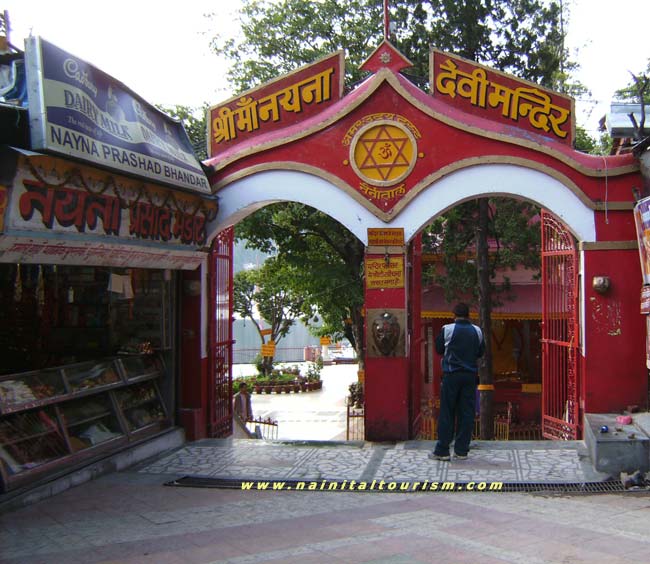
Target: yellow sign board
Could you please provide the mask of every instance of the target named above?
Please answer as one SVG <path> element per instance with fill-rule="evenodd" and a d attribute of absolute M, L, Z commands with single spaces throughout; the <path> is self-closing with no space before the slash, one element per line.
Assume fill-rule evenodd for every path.
<path fill-rule="evenodd" d="M 368 228 L 368 246 L 404 246 L 404 228 Z"/>
<path fill-rule="evenodd" d="M 263 357 L 271 357 L 275 355 L 275 344 L 265 344 L 261 346 L 261 353 Z"/>
<path fill-rule="evenodd" d="M 268 328 L 270 329 L 264 329 L 260 330 L 260 334 L 263 336 L 270 335 L 272 334 L 272 329 Z"/>
<path fill-rule="evenodd" d="M 390 256 L 388 261 L 384 258 L 366 258 L 365 263 L 365 269 L 366 287 L 369 289 L 394 288 L 403 288 L 405 284 L 404 277 L 404 256 Z"/>
<path fill-rule="evenodd" d="M 327 336 L 325 336 L 320 338 L 320 345 L 330 345 L 331 343 L 331 337 Z"/>

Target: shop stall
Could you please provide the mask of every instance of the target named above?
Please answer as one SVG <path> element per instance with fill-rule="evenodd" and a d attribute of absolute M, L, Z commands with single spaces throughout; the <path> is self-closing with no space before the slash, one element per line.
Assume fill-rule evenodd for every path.
<path fill-rule="evenodd" d="M 1 122 L 13 124 L 14 132 L 3 131 L 0 148 L 0 381 L 0 488 L 5 492 L 38 483 L 159 435 L 177 424 L 180 355 L 178 330 L 183 293 L 181 272 L 201 269 L 206 265 L 208 228 L 218 209 L 182 126 L 139 98 L 125 86 L 80 59 L 37 38 L 30 38 L 25 54 L 28 104 L 0 101 Z"/>

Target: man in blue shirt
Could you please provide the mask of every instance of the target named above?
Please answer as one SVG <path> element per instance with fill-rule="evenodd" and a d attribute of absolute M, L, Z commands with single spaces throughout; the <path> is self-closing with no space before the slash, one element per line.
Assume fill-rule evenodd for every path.
<path fill-rule="evenodd" d="M 475 398 L 478 367 L 478 359 L 483 356 L 485 349 L 484 337 L 480 328 L 469 321 L 469 307 L 463 303 L 458 303 L 453 310 L 455 322 L 443 326 L 435 341 L 436 353 L 443 355 L 442 364 L 443 374 L 441 392 L 440 412 L 438 422 L 438 441 L 433 453 L 429 457 L 436 460 L 450 461 L 450 444 L 454 436 L 454 430 L 457 429 L 454 445 L 454 451 L 456 459 L 467 459 L 475 419 Z"/>

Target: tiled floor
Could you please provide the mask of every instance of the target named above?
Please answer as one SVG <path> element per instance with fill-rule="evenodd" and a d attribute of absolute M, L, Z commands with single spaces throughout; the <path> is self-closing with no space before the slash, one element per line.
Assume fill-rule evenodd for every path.
<path fill-rule="evenodd" d="M 412 441 L 392 445 L 365 443 L 355 444 L 270 442 L 239 440 L 206 440 L 191 444 L 142 468 L 140 472 L 204 476 L 227 479 L 235 478 L 269 480 L 383 480 L 406 481 L 424 480 L 455 481 L 502 481 L 512 483 L 556 482 L 561 483 L 603 480 L 606 476 L 594 472 L 583 443 L 579 441 L 569 442 L 474 442 L 469 460 L 445 462 L 428 460 L 428 456 L 434 445 L 428 441 Z"/>
<path fill-rule="evenodd" d="M 101 477 L 34 505 L 0 514 L 0 563 L 190 563 L 354 563 L 397 564 L 435 562 L 472 563 L 554 563 L 558 562 L 621 563 L 649 562 L 650 538 L 646 531 L 650 516 L 650 497 L 646 492 L 590 495 L 465 492 L 374 493 L 311 491 L 246 491 L 225 489 L 168 487 L 163 484 L 186 474 L 241 478 L 395 480 L 446 479 L 564 481 L 599 479 L 584 459 L 581 443 L 504 443 L 476 444 L 469 461 L 444 463 L 427 460 L 430 442 L 408 442 L 395 445 L 311 443 L 294 444 L 212 440 L 195 443 L 134 469 Z"/>

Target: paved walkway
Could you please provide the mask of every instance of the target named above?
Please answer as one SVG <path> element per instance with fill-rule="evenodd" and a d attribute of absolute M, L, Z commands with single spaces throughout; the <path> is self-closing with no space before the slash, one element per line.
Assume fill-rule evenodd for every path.
<path fill-rule="evenodd" d="M 398 564 L 436 562 L 540 564 L 562 562 L 622 564 L 648 562 L 650 498 L 646 492 L 581 495 L 463 491 L 433 491 L 410 493 L 379 491 L 272 491 L 166 486 L 188 475 L 227 479 L 333 480 L 430 480 L 485 480 L 566 482 L 597 479 L 584 455 L 583 443 L 476 443 L 468 461 L 447 463 L 427 460 L 430 442 L 409 442 L 397 444 L 269 443 L 247 440 L 207 440 L 189 444 L 126 471 L 104 476 L 27 507 L 0 514 L 0 563 L 73 563 L 204 563 L 353 563 Z"/>
<path fill-rule="evenodd" d="M 444 462 L 429 460 L 428 456 L 435 443 L 431 441 L 414 441 L 392 444 L 277 441 L 233 440 L 212 440 L 196 441 L 144 467 L 140 472 L 230 480 L 292 480 L 313 481 L 317 480 L 370 482 L 375 481 L 418 482 L 457 482 L 558 483 L 600 482 L 608 478 L 594 470 L 582 441 L 555 442 L 547 441 L 474 441 L 469 460 Z"/>
<path fill-rule="evenodd" d="M 469 460 L 442 462 L 427 459 L 434 443 L 424 440 L 390 444 L 336 442 L 332 440 L 264 441 L 227 439 L 196 441 L 124 471 L 103 476 L 33 505 L 0 513 L 0 564 L 120 563 L 125 564 L 286 564 L 333 563 L 414 564 L 431 562 L 544 564 L 559 563 L 647 564 L 650 552 L 650 496 L 648 492 L 568 493 L 559 486 L 567 483 L 608 485 L 607 477 L 594 471 L 582 442 L 473 442 Z M 310 424 L 327 429 L 327 440 L 340 436 L 340 401 L 347 384 L 340 371 L 325 371 L 325 390 L 317 395 L 252 398 L 258 415 L 276 414 L 286 435 L 315 439 Z M 480 484 L 499 483 L 524 486 L 521 490 L 481 491 Z M 282 490 L 260 489 L 273 480 L 285 486 Z M 399 490 L 405 484 L 420 484 L 418 492 Z M 453 492 L 436 486 L 442 483 L 452 484 Z M 525 484 L 549 486 L 536 491 Z M 180 487 L 188 483 L 204 487 Z"/>
<path fill-rule="evenodd" d="M 354 364 L 324 366 L 321 375 L 323 386 L 321 391 L 293 394 L 252 394 L 252 408 L 256 417 L 269 418 L 278 422 L 278 439 L 299 440 L 346 440 L 346 415 L 345 398 L 349 393 L 349 385 L 357 380 L 358 365 Z M 255 374 L 255 368 L 251 365 L 235 365 L 236 375 Z M 286 364 L 300 366 L 304 375 L 308 367 L 305 363 Z"/>

